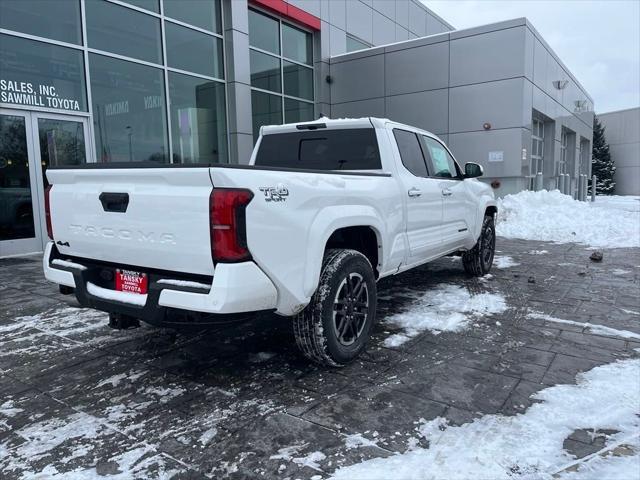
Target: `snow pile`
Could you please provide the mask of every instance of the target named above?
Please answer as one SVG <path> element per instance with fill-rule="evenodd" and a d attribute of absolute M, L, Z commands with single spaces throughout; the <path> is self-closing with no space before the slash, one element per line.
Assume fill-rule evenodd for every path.
<path fill-rule="evenodd" d="M 640 247 L 640 197 L 597 197 L 594 203 L 577 201 L 556 191 L 524 191 L 498 200 L 498 215 L 497 234 L 504 237 L 557 242 L 561 243 L 574 242 L 601 248 L 630 247 Z"/>
<path fill-rule="evenodd" d="M 418 448 L 406 453 L 385 458 L 378 458 L 337 470 L 333 479 L 366 480 L 397 478 L 408 479 L 457 479 L 480 478 L 493 480 L 520 478 L 551 479 L 553 475 L 576 460 L 563 449 L 563 441 L 577 429 L 614 429 L 619 432 L 610 437 L 610 443 L 623 443 L 634 447 L 634 456 L 623 459 L 593 457 L 585 460 L 579 468 L 585 474 L 591 467 L 607 473 L 606 477 L 592 478 L 638 478 L 640 463 L 638 438 L 640 426 L 638 411 L 640 384 L 640 360 L 634 359 L 601 366 L 577 377 L 578 385 L 557 385 L 538 392 L 533 398 L 543 401 L 531 406 L 525 413 L 514 416 L 488 415 L 458 427 L 448 425 L 440 418 L 425 423 L 419 430 L 431 444 L 428 449 Z M 585 478 L 586 475 L 567 475 L 568 478 Z"/>
<path fill-rule="evenodd" d="M 445 331 L 459 331 L 465 328 L 474 316 L 481 316 L 494 313 L 501 313 L 508 309 L 503 295 L 489 293 L 484 293 L 473 295 L 465 288 L 453 285 L 441 285 L 417 296 L 416 301 L 409 306 L 408 310 L 385 319 L 385 322 L 393 324 L 404 329 L 404 333 L 391 335 L 384 341 L 384 345 L 388 347 L 399 346 L 423 331 L 430 330 L 436 334 Z"/>

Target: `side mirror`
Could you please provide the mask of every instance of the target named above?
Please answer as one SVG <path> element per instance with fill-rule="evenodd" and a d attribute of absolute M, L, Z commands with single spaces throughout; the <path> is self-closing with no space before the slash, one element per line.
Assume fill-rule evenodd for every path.
<path fill-rule="evenodd" d="M 475 178 L 483 176 L 484 172 L 483 171 L 483 167 L 477 163 L 469 162 L 465 164 L 465 178 Z"/>

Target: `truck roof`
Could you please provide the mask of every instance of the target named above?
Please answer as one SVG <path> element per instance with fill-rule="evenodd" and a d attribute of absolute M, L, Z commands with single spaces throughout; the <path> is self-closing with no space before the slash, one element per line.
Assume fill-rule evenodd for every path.
<path fill-rule="evenodd" d="M 392 124 L 395 126 L 412 130 L 418 130 L 431 136 L 436 137 L 433 133 L 427 131 L 416 127 L 395 122 L 389 119 L 376 117 L 346 118 L 333 119 L 326 117 L 321 117 L 316 120 L 278 125 L 268 125 L 262 126 L 260 131 L 262 135 L 293 132 L 301 130 L 313 130 L 316 125 L 320 128 L 368 128 L 372 127 L 377 128 L 383 128 L 388 124 Z"/>

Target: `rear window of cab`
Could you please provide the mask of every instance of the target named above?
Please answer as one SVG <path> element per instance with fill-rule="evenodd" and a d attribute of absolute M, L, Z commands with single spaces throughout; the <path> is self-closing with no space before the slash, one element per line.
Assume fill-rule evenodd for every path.
<path fill-rule="evenodd" d="M 360 128 L 358 129 L 328 129 L 272 134 L 267 134 L 262 137 L 256 157 L 255 166 L 316 170 L 378 170 L 382 169 L 375 129 L 371 128 Z"/>

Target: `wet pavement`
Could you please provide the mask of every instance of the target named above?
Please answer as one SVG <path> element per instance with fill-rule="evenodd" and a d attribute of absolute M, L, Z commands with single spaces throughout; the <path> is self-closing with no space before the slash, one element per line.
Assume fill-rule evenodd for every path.
<path fill-rule="evenodd" d="M 127 332 L 110 330 L 104 313 L 77 308 L 73 297 L 58 295 L 56 286 L 44 281 L 38 256 L 0 259 L 0 478 L 11 479 L 41 472 L 45 478 L 85 478 L 95 474 L 124 478 L 166 477 L 185 478 L 325 478 L 341 466 L 427 444 L 417 431 L 421 421 L 442 417 L 457 425 L 487 414 L 513 415 L 526 410 L 535 392 L 558 383 L 575 383 L 576 374 L 615 360 L 640 356 L 640 337 L 615 333 L 622 330 L 640 334 L 640 249 L 606 249 L 601 264 L 588 259 L 592 251 L 578 245 L 498 239 L 498 255 L 512 258 L 512 266 L 493 270 L 489 278 L 475 279 L 464 274 L 459 258 L 446 258 L 379 283 L 379 318 L 368 351 L 357 362 L 340 369 L 321 368 L 310 364 L 297 353 L 289 319 L 276 316 L 202 332 L 181 333 L 144 326 Z M 466 329 L 456 332 L 424 332 L 395 348 L 384 347 L 384 339 L 403 330 L 384 320 L 411 308 L 419 294 L 442 284 L 462 285 L 473 295 L 486 292 L 503 295 L 509 308 L 503 313 L 474 317 Z M 579 459 L 606 445 L 607 431 L 594 436 L 578 430 L 565 440 L 564 448 Z M 353 434 L 361 434 L 371 442 L 354 447 Z M 585 326 L 585 322 L 614 330 L 606 330 Z"/>

